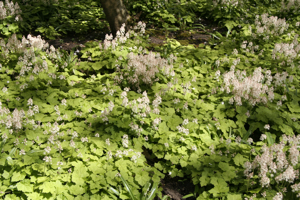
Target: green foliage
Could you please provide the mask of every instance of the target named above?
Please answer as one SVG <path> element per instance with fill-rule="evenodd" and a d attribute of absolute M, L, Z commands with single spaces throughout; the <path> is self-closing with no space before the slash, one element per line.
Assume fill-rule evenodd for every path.
<path fill-rule="evenodd" d="M 265 175 L 270 180 L 268 188 L 263 187 L 259 167 L 250 170 L 246 165 L 264 155 L 266 148 L 275 148 L 281 142 L 288 164 L 295 170 L 299 169 L 297 153 L 293 142 L 299 141 L 299 73 L 297 52 L 298 44 L 298 16 L 288 21 L 290 27 L 277 30 L 276 24 L 271 24 L 275 19 L 262 15 L 267 10 L 270 16 L 279 15 L 279 0 L 272 3 L 265 1 L 239 1 L 242 6 L 215 4 L 211 1 L 183 1 L 178 2 L 134 1 L 127 3 L 132 12 L 142 11 L 145 18 L 164 22 L 167 29 L 173 25 L 182 30 L 194 20 L 197 12 L 210 13 L 209 17 L 223 22 L 228 31 L 226 35 L 216 33 L 208 44 L 201 44 L 198 49 L 191 46 L 181 46 L 178 41 L 169 39 L 166 44 L 156 50 L 156 58 L 144 59 L 146 54 L 153 55 L 148 49 L 148 37 L 132 31 L 124 43 L 115 40 L 117 46 L 107 46 L 94 42 L 87 43 L 81 52 L 66 52 L 52 47 L 48 48 L 40 38 L 27 37 L 23 42 L 17 39 L 20 30 L 12 27 L 7 33 L 8 38 L 0 41 L 0 78 L 1 122 L 0 131 L 0 196 L 6 199 L 91 199 L 152 199 L 157 195 L 162 199 L 162 193 L 158 185 L 165 176 L 190 178 L 195 186 L 195 193 L 184 196 L 200 199 L 243 199 L 247 198 L 270 199 L 285 189 L 284 198 L 296 199 L 297 192 L 292 184 L 299 184 L 298 178 L 290 182 L 285 180 L 277 181 L 280 174 L 285 172 L 286 168 L 272 173 L 268 171 Z M 22 10 L 22 27 L 42 33 L 49 38 L 69 32 L 86 32 L 94 28 L 102 28 L 96 17 L 104 16 L 102 10 L 95 1 L 79 1 L 79 5 L 69 1 L 48 2 L 36 1 L 28 3 L 18 1 Z M 249 77 L 255 77 L 256 67 L 261 67 L 263 79 L 259 82 L 269 88 L 273 86 L 273 97 L 267 90 L 259 96 L 245 90 L 239 104 L 236 86 Z M 130 80 L 135 71 L 131 58 L 137 63 L 143 61 L 148 71 L 152 62 L 164 61 L 155 75 L 152 84 L 142 83 L 144 76 L 139 76 L 140 90 L 135 90 Z M 239 78 L 226 88 L 225 74 L 232 71 Z M 270 31 L 261 29 L 256 25 L 270 19 Z M 0 22 L 4 25 L 10 24 L 13 17 L 9 16 Z M 266 101 L 251 103 L 250 97 L 260 99 L 266 96 Z M 175 72 L 168 77 L 167 66 Z M 123 82 L 115 81 L 123 74 Z M 268 69 L 272 78 L 268 84 Z M 77 54 L 83 59 L 79 65 Z M 284 46 L 293 43 L 295 48 Z M 287 10 L 288 15 L 297 15 Z M 147 164 L 150 159 L 154 164 Z M 248 92 L 248 99 L 244 96 Z"/>
<path fill-rule="evenodd" d="M 6 19 L 0 20 L 1 23 L 0 24 L 1 35 L 6 36 L 4 37 L 8 37 L 15 33 L 18 33 L 19 31 L 19 23 L 15 22 L 14 23 L 14 19 L 13 16 L 7 16 L 9 17 L 4 18 Z M 21 36 L 20 34 L 19 36 Z"/>
<path fill-rule="evenodd" d="M 133 2 L 126 0 L 124 2 L 130 13 L 131 16 L 136 14 L 141 13 L 140 19 L 149 21 L 150 24 L 154 24 L 158 27 L 163 27 L 165 23 L 166 25 L 170 26 L 169 30 L 178 30 L 183 31 L 191 27 L 196 19 L 196 13 L 200 11 L 198 7 L 200 1 L 182 0 L 179 1 L 175 0 L 162 1 L 148 0 L 141 0 Z"/>
<path fill-rule="evenodd" d="M 21 0 L 17 0 L 14 2 L 18 2 L 20 7 L 22 11 L 22 17 L 24 21 L 22 27 L 22 33 L 31 30 L 33 30 L 50 39 L 54 39 L 58 36 L 60 36 L 63 34 L 74 33 L 78 34 L 83 32 L 85 34 L 92 30 L 99 30 L 107 26 L 99 19 L 104 18 L 104 14 L 103 9 L 99 7 L 99 2 L 94 0 L 82 1 L 84 0 L 76 1 L 58 1 L 54 0 L 44 1 L 36 0 L 38 1 L 26 2 L 26 3 Z"/>
<path fill-rule="evenodd" d="M 133 200 L 137 199 L 144 200 L 153 200 L 155 197 L 158 191 L 158 183 L 154 183 L 148 182 L 143 189 L 141 195 L 140 193 L 139 198 L 135 198 L 131 188 L 129 184 L 127 182 L 122 176 L 121 174 L 117 175 L 120 177 L 122 181 L 124 186 L 129 194 L 131 199 Z M 111 187 L 109 188 L 111 192 L 120 197 L 122 196 L 115 188 Z M 168 197 L 167 195 L 162 198 L 164 200 L 168 198 L 169 196 Z"/>

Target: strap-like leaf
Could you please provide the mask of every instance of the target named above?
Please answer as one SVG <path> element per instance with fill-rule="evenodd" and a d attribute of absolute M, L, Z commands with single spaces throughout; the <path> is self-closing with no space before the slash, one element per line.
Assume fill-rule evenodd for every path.
<path fill-rule="evenodd" d="M 17 149 L 15 146 L 10 152 L 9 155 L 12 156 L 14 155 Z"/>
<path fill-rule="evenodd" d="M 5 138 L 1 143 L 0 147 L 1 153 L 3 148 L 3 147 L 6 142 Z"/>
<path fill-rule="evenodd" d="M 147 199 L 148 200 L 153 200 L 156 195 L 156 194 L 158 187 L 158 183 L 154 183 L 154 184 Z"/>
<path fill-rule="evenodd" d="M 109 188 L 112 192 L 118 196 L 121 194 L 117 191 L 117 190 L 112 187 L 109 187 Z"/>
<path fill-rule="evenodd" d="M 267 139 L 269 146 L 273 145 L 274 141 L 272 135 L 271 137 L 271 133 L 267 132 L 266 133 Z"/>
<path fill-rule="evenodd" d="M 147 199 L 147 195 L 146 197 L 148 190 L 149 191 L 151 186 L 151 182 L 149 181 L 144 187 L 144 189 L 146 193 L 146 194 L 142 193 L 141 196 L 141 200 L 146 200 Z"/>
<path fill-rule="evenodd" d="M 13 165 L 14 163 L 13 158 L 12 160 L 11 156 L 7 156 L 7 158 L 6 158 L 9 165 Z"/>
<path fill-rule="evenodd" d="M 43 150 L 33 149 L 26 154 L 28 155 L 29 154 L 40 153 L 45 152 Z"/>
<path fill-rule="evenodd" d="M 252 126 L 250 126 L 249 130 L 247 132 L 243 137 L 243 140 L 247 141 L 252 132 Z"/>
<path fill-rule="evenodd" d="M 130 187 L 123 177 L 122 178 L 122 174 L 120 177 L 124 185 L 129 193 L 132 200 L 135 200 L 134 196 Z"/>

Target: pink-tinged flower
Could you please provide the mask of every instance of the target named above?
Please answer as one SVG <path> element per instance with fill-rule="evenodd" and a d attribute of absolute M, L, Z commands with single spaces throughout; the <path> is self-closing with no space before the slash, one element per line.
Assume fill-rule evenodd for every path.
<path fill-rule="evenodd" d="M 51 163 L 52 163 L 52 157 L 48 156 L 45 156 L 43 160 L 46 162 Z"/>
<path fill-rule="evenodd" d="M 263 176 L 260 181 L 262 187 L 268 187 L 270 183 L 270 179 L 266 176 Z"/>
<path fill-rule="evenodd" d="M 287 170 L 283 172 L 282 176 L 282 180 L 285 180 L 286 182 L 293 183 L 295 178 L 296 178 L 295 172 L 292 166 L 290 166 L 286 169 Z"/>
<path fill-rule="evenodd" d="M 277 166 L 278 170 L 281 170 L 288 166 L 288 160 L 287 162 L 285 151 L 284 153 L 281 149 L 280 151 L 278 151 L 276 156 L 277 156 L 276 160 L 277 162 Z"/>
<path fill-rule="evenodd" d="M 291 185 L 292 191 L 292 192 L 296 193 L 294 192 L 299 192 L 300 190 L 300 183 L 296 183 L 298 184 Z"/>
<path fill-rule="evenodd" d="M 52 149 L 48 146 L 43 150 L 45 151 L 44 154 L 49 154 L 51 150 Z"/>
<path fill-rule="evenodd" d="M 65 100 L 67 99 L 63 99 L 61 102 L 62 105 L 66 106 L 67 101 Z"/>
<path fill-rule="evenodd" d="M 19 155 L 25 155 L 26 154 L 24 149 L 21 149 L 19 153 Z"/>
<path fill-rule="evenodd" d="M 265 134 L 261 134 L 260 140 L 262 141 L 268 138 L 267 137 Z"/>
<path fill-rule="evenodd" d="M 239 136 L 238 135 L 235 139 L 236 143 L 240 143 L 241 141 L 241 137 Z"/>
<path fill-rule="evenodd" d="M 249 110 L 247 110 L 246 115 L 249 119 L 250 116 L 250 114 Z"/>
<path fill-rule="evenodd" d="M 74 141 L 72 139 L 70 142 L 70 146 L 73 148 L 75 148 L 76 145 Z"/>
<path fill-rule="evenodd" d="M 85 138 L 83 137 L 82 136 L 81 141 L 82 143 L 87 142 L 88 142 L 88 138 L 86 136 Z"/>
<path fill-rule="evenodd" d="M 270 125 L 268 124 L 267 123 L 264 127 L 264 129 L 269 130 L 270 129 Z"/>
<path fill-rule="evenodd" d="M 187 102 L 183 105 L 183 109 L 186 109 L 187 111 L 188 107 L 188 102 Z"/>
<path fill-rule="evenodd" d="M 28 103 L 26 104 L 32 106 L 33 104 L 33 100 L 31 98 L 27 100 L 29 101 L 27 101 Z"/>
<path fill-rule="evenodd" d="M 186 125 L 190 122 L 189 121 L 188 119 L 184 119 L 184 122 L 183 120 L 182 125 Z"/>
<path fill-rule="evenodd" d="M 273 200 L 282 200 L 283 198 L 283 196 L 281 192 L 277 193 L 273 198 Z"/>
<path fill-rule="evenodd" d="M 123 135 L 122 142 L 122 144 L 124 148 L 128 148 L 128 142 L 129 144 L 128 139 L 128 135 L 124 134 L 126 135 Z"/>
<path fill-rule="evenodd" d="M 298 165 L 299 159 L 299 149 L 298 151 L 297 146 L 295 143 L 294 146 L 293 144 L 289 150 L 289 159 L 292 165 L 295 166 L 297 163 Z"/>

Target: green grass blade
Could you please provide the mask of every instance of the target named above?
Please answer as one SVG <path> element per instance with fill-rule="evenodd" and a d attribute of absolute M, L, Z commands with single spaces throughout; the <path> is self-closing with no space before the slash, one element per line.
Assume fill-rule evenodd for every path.
<path fill-rule="evenodd" d="M 156 195 L 156 194 L 158 187 L 158 183 L 155 183 L 152 188 L 148 197 L 147 200 L 153 200 Z"/>
<path fill-rule="evenodd" d="M 117 191 L 117 190 L 112 187 L 109 187 L 109 188 L 112 192 L 118 196 L 121 194 Z"/>
<path fill-rule="evenodd" d="M 266 132 L 267 139 L 269 146 L 273 145 L 274 141 L 273 138 L 269 132 Z"/>
<path fill-rule="evenodd" d="M 12 156 L 7 156 L 7 158 L 6 159 L 9 165 L 14 165 L 14 160 L 10 157 Z"/>
<path fill-rule="evenodd" d="M 27 155 L 30 154 L 41 153 L 45 152 L 42 150 L 33 149 L 27 153 Z"/>
<path fill-rule="evenodd" d="M 146 193 L 145 195 L 142 191 L 141 198 L 139 199 L 143 200 L 146 200 L 147 199 L 146 195 L 148 192 L 151 186 L 151 182 L 149 181 L 144 187 L 144 189 Z"/>
<path fill-rule="evenodd" d="M 1 143 L 0 148 L 2 153 L 2 150 L 6 142 L 6 140 L 3 140 Z"/>
<path fill-rule="evenodd" d="M 14 155 L 17 149 L 15 146 L 10 152 L 9 155 L 12 156 Z"/>
<path fill-rule="evenodd" d="M 135 200 L 134 196 L 130 187 L 126 181 L 122 176 L 122 174 L 120 177 L 124 185 L 129 193 L 132 200 Z"/>
<path fill-rule="evenodd" d="M 247 132 L 243 137 L 243 140 L 247 141 L 252 132 L 252 127 L 250 126 L 249 130 Z"/>

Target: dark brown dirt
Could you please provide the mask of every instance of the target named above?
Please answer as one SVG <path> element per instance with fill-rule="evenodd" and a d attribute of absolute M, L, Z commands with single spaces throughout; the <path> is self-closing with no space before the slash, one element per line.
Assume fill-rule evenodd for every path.
<path fill-rule="evenodd" d="M 182 179 L 178 177 L 172 178 L 168 175 L 166 175 L 166 177 L 162 180 L 161 181 L 161 185 L 160 185 L 163 189 L 163 196 L 166 195 L 168 195 L 171 199 L 176 200 L 180 200 L 184 199 L 182 197 L 186 195 L 194 193 L 195 187 L 192 182 L 191 180 L 180 180 Z M 193 197 L 189 197 L 188 199 L 190 200 L 194 200 L 197 198 Z"/>
<path fill-rule="evenodd" d="M 191 32 L 187 31 L 182 32 L 178 31 L 173 32 L 171 31 L 169 32 L 168 37 L 170 39 L 175 39 L 181 43 L 181 45 L 187 45 L 187 43 L 193 45 L 197 48 L 201 43 L 207 44 L 212 37 L 207 33 L 212 33 L 216 31 L 220 32 L 221 34 L 226 33 L 226 28 L 219 28 L 217 24 L 201 19 L 203 20 L 199 21 L 194 24 L 201 23 L 205 26 L 209 24 L 209 26 L 205 28 L 206 32 L 201 29 L 195 29 Z M 109 29 L 107 29 L 102 31 L 104 32 L 94 31 L 90 32 L 88 35 L 67 35 L 63 37 L 60 37 L 54 40 L 45 39 L 45 41 L 49 43 L 49 45 L 53 45 L 56 49 L 60 48 L 69 52 L 72 50 L 81 49 L 80 45 L 81 46 L 90 41 L 96 41 L 103 42 L 106 34 L 109 34 Z M 167 39 L 165 33 L 165 29 L 153 29 L 146 30 L 149 35 L 150 42 L 151 48 L 148 50 L 154 50 L 153 47 L 158 46 L 165 44 Z"/>

